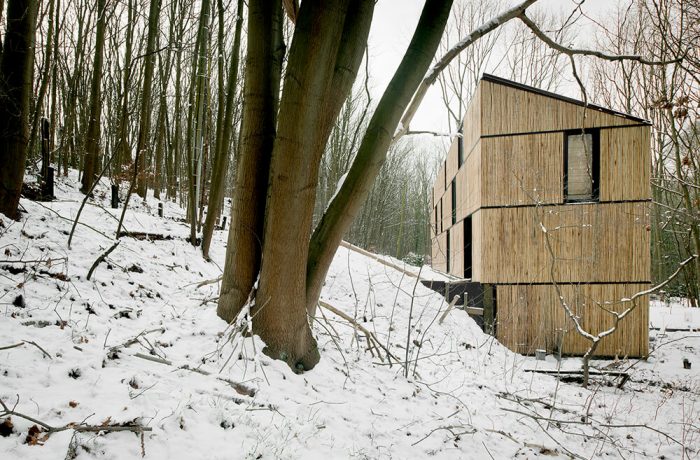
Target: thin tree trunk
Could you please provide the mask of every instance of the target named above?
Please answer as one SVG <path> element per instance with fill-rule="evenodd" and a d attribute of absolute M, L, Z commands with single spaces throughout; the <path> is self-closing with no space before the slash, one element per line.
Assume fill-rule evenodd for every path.
<path fill-rule="evenodd" d="M 82 181 L 82 192 L 87 193 L 91 190 L 98 161 L 100 137 L 101 109 L 102 109 L 101 92 L 101 85 L 103 62 L 104 37 L 105 29 L 106 15 L 105 0 L 98 0 L 98 15 L 96 33 L 96 44 L 93 76 L 92 74 L 90 112 L 86 140 L 85 157 Z"/>
<path fill-rule="evenodd" d="M 243 0 L 238 0 L 236 26 L 227 84 L 225 106 L 225 114 L 222 119 L 220 114 L 217 129 L 217 140 L 213 163 L 208 209 L 203 231 L 202 250 L 205 258 L 209 258 L 209 251 L 215 223 L 219 216 L 219 203 L 223 200 L 226 174 L 230 156 L 228 152 L 230 146 L 233 129 L 233 121 L 235 106 L 240 47 L 240 42 L 243 18 Z M 219 8 L 222 9 L 221 0 L 219 0 Z"/>
<path fill-rule="evenodd" d="M 33 0 L 9 0 L 7 11 L 7 21 L 3 52 L 0 58 L 0 166 L 0 212 L 12 219 L 19 219 L 18 206 L 23 181 L 27 152 L 27 126 L 28 126 L 35 38 L 35 23 L 37 12 L 37 3 Z"/>
<path fill-rule="evenodd" d="M 49 0 L 48 27 L 45 52 L 45 61 L 43 64 L 43 73 L 41 77 L 39 90 L 33 115 L 31 121 L 31 131 L 29 139 L 29 146 L 28 151 L 31 156 L 35 148 L 36 138 L 38 137 L 37 133 L 42 115 L 41 115 L 43 104 L 51 74 L 51 69 L 53 65 L 52 59 L 54 34 L 54 21 L 56 20 L 55 9 L 55 0 Z"/>
<path fill-rule="evenodd" d="M 138 169 L 136 190 L 138 195 L 143 198 L 146 198 L 147 186 L 146 156 L 149 150 L 148 146 L 151 117 L 151 102 L 153 71 L 155 63 L 155 55 L 156 37 L 158 33 L 159 17 L 161 0 L 150 0 L 148 35 L 144 67 L 144 80 L 143 91 L 141 95 L 140 122 L 137 144 L 137 160 L 135 165 Z"/>

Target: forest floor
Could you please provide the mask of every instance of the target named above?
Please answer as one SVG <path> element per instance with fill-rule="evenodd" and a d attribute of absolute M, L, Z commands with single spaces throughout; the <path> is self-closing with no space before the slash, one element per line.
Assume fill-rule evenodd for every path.
<path fill-rule="evenodd" d="M 408 276 L 353 251 L 340 247 L 328 276 L 321 299 L 356 320 L 382 344 L 369 351 L 366 334 L 330 310 L 322 309 L 314 326 L 323 358 L 314 370 L 297 376 L 284 364 L 264 356 L 259 338 L 243 338 L 236 328 L 230 328 L 215 315 L 218 284 L 198 284 L 221 276 L 227 231 L 215 231 L 211 263 L 186 241 L 189 231 L 179 206 L 165 202 L 165 218 L 157 218 L 157 201 L 134 199 L 126 219 L 127 231 L 163 234 L 167 239 L 152 241 L 126 237 L 87 280 L 86 276 L 94 261 L 112 245 L 119 211 L 108 209 L 107 184 L 101 185 L 83 212 L 70 250 L 67 237 L 81 200 L 76 174 L 57 180 L 56 202 L 20 201 L 26 212 L 18 223 L 0 217 L 0 400 L 16 415 L 0 417 L 0 459 L 126 459 L 429 458 L 696 458 L 700 457 L 700 332 L 668 332 L 666 328 L 700 328 L 700 315 L 678 304 L 652 306 L 651 357 L 647 360 L 594 361 L 596 368 L 628 371 L 630 378 L 620 389 L 613 378 L 595 377 L 589 389 L 527 370 L 546 367 L 557 369 L 558 362 L 549 355 L 544 362 L 513 353 L 482 332 L 464 312 L 454 308 L 440 324 L 445 300 Z M 562 359 L 563 368 L 579 368 L 580 359 Z M 389 360 L 383 346 L 408 367 Z M 684 370 L 684 358 L 693 366 Z"/>

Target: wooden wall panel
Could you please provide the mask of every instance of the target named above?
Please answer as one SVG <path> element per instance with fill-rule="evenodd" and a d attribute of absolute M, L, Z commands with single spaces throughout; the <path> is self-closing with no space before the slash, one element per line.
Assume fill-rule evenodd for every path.
<path fill-rule="evenodd" d="M 516 283 L 549 282 L 553 279 L 562 282 L 607 282 L 648 281 L 650 277 L 649 233 L 647 229 L 649 218 L 648 203 L 624 203 L 586 204 L 536 207 L 497 208 L 480 210 L 482 230 L 479 253 L 475 253 L 474 258 L 480 258 L 480 271 L 478 280 L 485 283 Z M 554 279 L 551 275 L 552 258 L 547 249 L 545 235 L 549 238 L 554 256 Z"/>
<path fill-rule="evenodd" d="M 446 272 L 446 251 L 447 247 L 446 242 L 446 232 L 443 232 L 436 237 L 432 239 L 432 268 L 438 271 L 442 272 Z"/>
<path fill-rule="evenodd" d="M 563 133 L 549 133 L 528 135 L 485 138 L 481 141 L 482 161 L 481 159 L 482 173 L 481 193 L 483 206 L 497 206 L 542 203 L 563 203 Z"/>
<path fill-rule="evenodd" d="M 650 127 L 644 126 L 618 129 L 608 129 L 600 131 L 600 199 L 604 201 L 647 199 L 651 197 L 650 180 L 651 161 L 650 154 Z"/>
<path fill-rule="evenodd" d="M 448 185 L 442 199 L 443 211 L 443 225 L 442 230 L 445 231 L 452 226 L 452 186 L 448 181 Z"/>
<path fill-rule="evenodd" d="M 585 126 L 583 122 L 584 108 L 575 104 L 539 94 L 487 81 L 481 81 L 481 135 L 493 135 L 574 129 L 597 126 L 613 126 L 638 124 L 638 121 L 600 111 L 590 107 L 586 109 Z"/>
<path fill-rule="evenodd" d="M 452 179 L 456 176 L 458 168 L 458 156 L 457 158 L 458 151 L 457 138 L 454 138 L 452 143 L 448 151 L 446 159 L 446 178 L 448 186 Z"/>
<path fill-rule="evenodd" d="M 573 323 L 568 317 L 553 285 L 502 285 L 497 287 L 497 339 L 512 350 L 524 354 L 533 354 L 536 349 L 546 349 L 549 353 L 557 352 L 560 342 L 563 354 L 583 355 L 591 344 L 578 334 Z M 611 327 L 614 323 L 613 316 L 600 307 L 619 312 L 634 305 L 621 301 L 649 287 L 643 284 L 616 284 L 582 285 L 560 285 L 562 297 L 574 314 L 582 318 L 582 326 L 586 331 L 596 334 Z M 639 357 L 648 355 L 648 296 L 638 298 L 634 311 L 623 320 L 615 333 L 603 339 L 596 352 L 597 356 Z"/>
<path fill-rule="evenodd" d="M 483 278 L 483 267 L 482 263 L 483 259 L 483 250 L 482 246 L 483 236 L 482 231 L 483 233 L 482 219 L 483 211 L 478 210 L 472 214 L 472 281 L 480 282 Z"/>
<path fill-rule="evenodd" d="M 460 170 L 457 176 L 458 208 L 458 212 L 457 219 L 460 220 L 476 211 L 481 205 L 481 167 L 482 161 L 480 152 L 481 150 L 481 143 L 477 142 L 472 151 L 472 154 L 466 158 L 464 166 Z"/>
<path fill-rule="evenodd" d="M 459 221 L 450 229 L 451 247 L 451 267 L 450 274 L 461 278 L 464 274 L 464 240 L 463 221 Z"/>
<path fill-rule="evenodd" d="M 470 102 L 465 115 L 462 126 L 463 136 L 464 153 L 465 157 L 468 156 L 474 146 L 479 140 L 481 136 L 481 86 L 478 86 Z"/>
<path fill-rule="evenodd" d="M 445 191 L 445 166 L 444 162 L 438 171 L 433 187 L 433 198 L 435 203 L 438 203 L 440 199 L 443 195 Z"/>

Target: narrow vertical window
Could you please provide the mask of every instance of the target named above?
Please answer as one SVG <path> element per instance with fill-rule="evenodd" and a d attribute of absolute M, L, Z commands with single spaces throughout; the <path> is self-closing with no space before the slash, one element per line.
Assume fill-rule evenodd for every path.
<path fill-rule="evenodd" d="M 434 211 L 434 223 L 435 221 L 434 227 L 434 231 L 436 235 L 438 232 L 439 227 L 438 226 L 438 208 L 439 207 L 435 206 Z"/>
<path fill-rule="evenodd" d="M 597 130 L 583 132 L 570 132 L 565 134 L 564 155 L 564 193 L 565 201 L 570 202 L 593 201 L 597 200 L 599 196 L 598 190 L 599 176 L 599 136 Z"/>
<path fill-rule="evenodd" d="M 447 188 L 447 174 L 446 161 L 445 159 L 443 166 L 444 172 L 445 170 L 444 179 L 444 190 L 448 189 Z"/>
<path fill-rule="evenodd" d="M 450 229 L 448 229 L 447 232 L 446 237 L 447 241 L 446 246 L 447 244 L 446 253 L 446 272 L 450 274 L 451 266 L 451 250 L 450 233 Z"/>
<path fill-rule="evenodd" d="M 457 200 L 456 185 L 456 178 L 453 178 L 451 184 L 451 223 L 453 226 L 456 222 L 456 204 Z"/>
<path fill-rule="evenodd" d="M 465 279 L 472 279 L 472 218 L 473 217 L 469 216 L 464 219 L 464 230 L 464 275 L 463 275 Z"/>
<path fill-rule="evenodd" d="M 459 133 L 457 137 L 458 145 L 458 169 L 461 167 L 464 162 L 464 151 L 463 132 L 463 128 L 460 128 Z"/>
<path fill-rule="evenodd" d="M 444 230 L 443 226 L 444 224 L 444 218 L 443 211 L 442 198 L 441 198 L 439 203 L 440 215 L 440 220 L 439 218 L 440 224 L 440 232 L 443 232 Z"/>

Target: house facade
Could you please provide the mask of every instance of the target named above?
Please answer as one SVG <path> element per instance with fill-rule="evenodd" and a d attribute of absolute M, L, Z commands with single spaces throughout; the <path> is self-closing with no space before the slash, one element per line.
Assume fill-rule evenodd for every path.
<path fill-rule="evenodd" d="M 650 286 L 649 214 L 650 200 L 650 125 L 644 120 L 488 75 L 483 76 L 466 113 L 461 137 L 455 137 L 433 187 L 432 262 L 435 269 L 481 285 L 489 300 L 486 312 L 496 338 L 514 351 L 531 355 L 537 349 L 576 355 L 585 353 L 590 343 L 578 334 L 563 305 L 581 319 L 584 329 L 595 334 L 614 325 L 613 311 L 623 311 L 634 304 L 626 300 Z M 636 298 L 634 311 L 620 323 L 618 331 L 602 340 L 597 356 L 645 356 L 648 352 L 648 296 Z"/>

